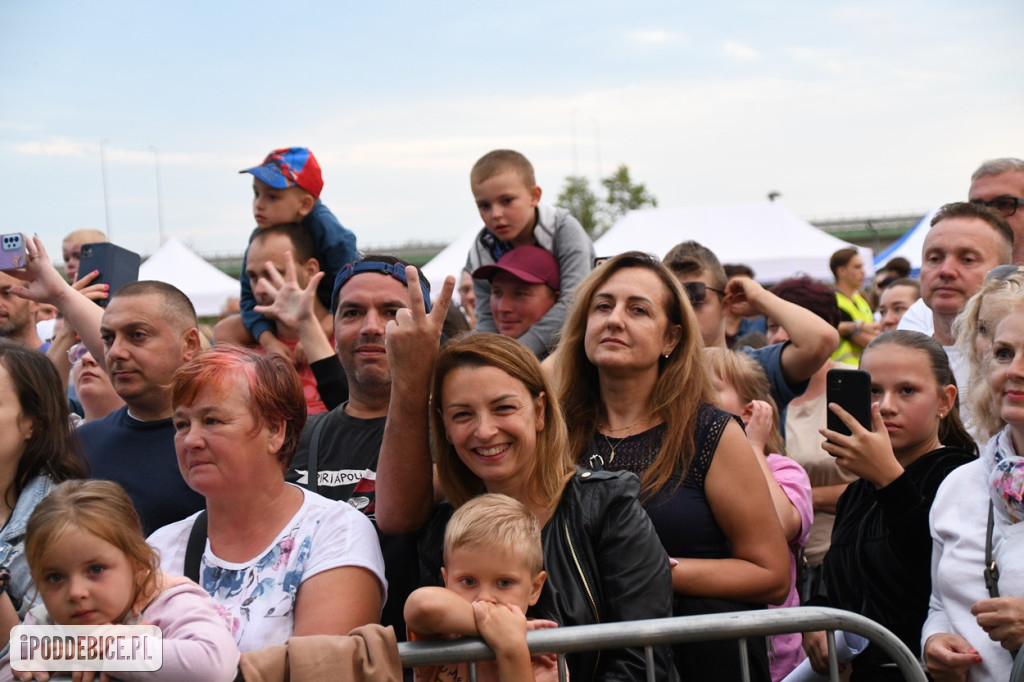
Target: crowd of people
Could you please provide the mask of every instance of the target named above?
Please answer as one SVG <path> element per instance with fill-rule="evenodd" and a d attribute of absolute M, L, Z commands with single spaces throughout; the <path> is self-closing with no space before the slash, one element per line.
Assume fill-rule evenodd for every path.
<path fill-rule="evenodd" d="M 1024 268 L 1024 161 L 1006 158 L 983 163 L 971 179 L 967 199 L 942 206 L 925 237 L 918 280 L 906 259 L 892 259 L 866 284 L 868 265 L 857 248 L 840 249 L 828 261 L 835 282 L 819 282 L 799 273 L 766 289 L 743 264 L 725 264 L 699 241 L 682 241 L 662 257 L 632 250 L 596 264 L 591 239 L 567 210 L 544 204 L 528 159 L 511 149 L 489 152 L 472 167 L 469 184 L 483 223 L 462 270 L 433 290 L 417 268 L 388 255 L 359 255 L 355 238 L 320 200 L 322 170 L 308 148 L 277 149 L 251 169 L 254 220 L 240 286 L 240 310 L 203 335 L 189 298 L 171 285 L 143 280 L 110 292 L 97 273 L 77 271 L 81 246 L 105 238 L 93 231 L 73 231 L 62 244 L 66 278 L 55 269 L 40 238 L 27 239 L 25 267 L 0 273 L 0 515 L 0 644 L 15 624 L 157 624 L 165 636 L 165 679 L 233 679 L 248 657 L 311 635 L 347 635 L 373 623 L 391 627 L 398 641 L 480 636 L 496 653 L 480 680 L 557 680 L 554 657 L 528 653 L 525 632 L 541 628 L 804 605 L 827 605 L 863 614 L 893 631 L 937 681 L 1003 682 L 1024 639 L 1024 456 Z M 824 632 L 753 638 L 744 656 L 732 641 L 652 647 L 656 680 L 717 680 L 782 680 L 804 660 L 819 673 L 829 666 Z M 643 648 L 568 654 L 571 680 L 644 680 Z M 858 369 L 870 375 L 870 424 L 828 400 L 829 374 Z M 895 665 L 877 645 L 870 645 L 849 663 L 850 680 L 901 679 Z M 414 672 L 425 682 L 468 680 L 467 666 L 455 663 Z M 43 304 L 58 310 L 57 323 L 36 327 Z M 47 679 L 4 666 L 0 679 Z"/>

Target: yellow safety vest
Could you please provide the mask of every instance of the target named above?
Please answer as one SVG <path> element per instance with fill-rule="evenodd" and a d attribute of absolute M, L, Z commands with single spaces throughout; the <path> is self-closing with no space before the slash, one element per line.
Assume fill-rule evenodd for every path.
<path fill-rule="evenodd" d="M 868 324 L 874 320 L 874 316 L 869 304 L 859 293 L 855 293 L 853 300 L 836 290 L 836 302 L 840 310 L 856 321 L 860 320 Z M 850 339 L 841 337 L 839 346 L 830 358 L 834 361 L 858 366 L 863 347 Z"/>

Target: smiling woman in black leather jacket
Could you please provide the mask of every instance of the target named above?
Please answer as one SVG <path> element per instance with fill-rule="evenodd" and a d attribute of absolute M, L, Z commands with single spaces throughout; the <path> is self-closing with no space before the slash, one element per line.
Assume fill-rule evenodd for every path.
<path fill-rule="evenodd" d="M 527 616 L 553 620 L 565 626 L 662 617 L 671 615 L 671 582 L 668 558 L 637 498 L 639 483 L 633 474 L 583 471 L 575 467 L 566 444 L 566 426 L 536 357 L 512 338 L 482 333 L 457 338 L 442 347 L 434 369 L 430 415 L 437 479 L 447 499 L 418 521 L 426 525 L 420 547 L 424 583 L 438 584 L 444 526 L 454 509 L 481 492 L 499 492 L 515 497 L 534 512 L 541 524 L 547 580 L 540 598 Z M 645 680 L 644 650 L 633 648 L 571 655 L 567 657 L 571 680 Z M 394 520 L 398 478 L 385 465 L 388 457 L 401 453 L 382 451 L 377 483 L 378 519 L 384 527 Z M 669 647 L 655 647 L 656 680 L 676 680 Z M 429 465 L 412 472 L 406 458 L 402 472 L 421 481 L 404 501 L 423 496 L 423 481 L 430 481 Z M 402 359 L 388 347 L 392 369 Z M 389 426 L 413 426 L 409 420 L 398 420 Z M 414 509 L 404 520 L 416 522 Z"/>

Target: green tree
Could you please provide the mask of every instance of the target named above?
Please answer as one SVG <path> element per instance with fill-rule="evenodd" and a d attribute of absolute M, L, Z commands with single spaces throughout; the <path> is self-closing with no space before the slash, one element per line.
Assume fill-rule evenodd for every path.
<path fill-rule="evenodd" d="M 630 177 L 627 165 L 621 163 L 614 173 L 600 180 L 607 193 L 607 198 L 601 201 L 591 189 L 587 178 L 583 176 L 567 176 L 565 185 L 558 197 L 558 203 L 567 209 L 581 224 L 592 239 L 596 239 L 629 211 L 647 206 L 657 207 L 657 200 L 646 188 L 644 184 L 634 184 Z"/>
<path fill-rule="evenodd" d="M 605 204 L 610 226 L 629 211 L 640 209 L 646 206 L 657 207 L 657 198 L 648 192 L 644 184 L 633 184 L 630 177 L 628 167 L 624 164 L 620 164 L 614 173 L 601 180 L 601 184 L 607 189 L 607 198 Z"/>
<path fill-rule="evenodd" d="M 591 189 L 587 178 L 583 176 L 568 176 L 564 187 L 558 197 L 558 204 L 568 210 L 580 223 L 591 238 L 596 238 L 604 229 L 598 198 Z"/>

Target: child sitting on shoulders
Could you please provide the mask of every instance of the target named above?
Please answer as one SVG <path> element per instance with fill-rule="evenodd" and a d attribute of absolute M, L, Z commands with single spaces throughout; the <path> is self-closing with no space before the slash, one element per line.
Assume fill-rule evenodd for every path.
<path fill-rule="evenodd" d="M 232 681 L 236 676 L 240 654 L 233 636 L 210 596 L 193 581 L 159 572 L 159 556 L 145 541 L 137 512 L 126 492 L 115 482 L 96 480 L 72 480 L 55 487 L 35 508 L 26 526 L 25 554 L 43 604 L 33 607 L 25 617 L 24 625 L 155 625 L 162 631 L 163 665 L 158 672 L 117 672 L 117 679 L 128 682 L 137 679 Z M 15 680 L 48 680 L 50 676 L 44 672 L 14 672 Z M 0 677 L 6 677 L 8 660 Z"/>
<path fill-rule="evenodd" d="M 355 235 L 341 224 L 331 211 L 319 199 L 324 184 L 319 164 L 309 149 L 304 147 L 291 147 L 274 150 L 257 166 L 239 171 L 253 175 L 253 213 L 257 225 L 255 232 L 269 227 L 299 222 L 311 232 L 315 245 L 315 256 L 325 274 L 317 289 L 318 300 L 329 310 L 333 284 L 339 270 L 358 258 Z M 241 289 L 240 316 L 231 316 L 218 323 L 215 329 L 215 337 L 218 342 L 230 342 L 246 345 L 256 342 L 266 350 L 294 360 L 302 357 L 301 345 L 293 351 L 275 335 L 275 322 L 253 310 L 256 302 L 248 275 L 243 271 L 239 277 Z M 331 316 L 327 315 L 321 323 L 329 336 L 334 330 Z M 247 246 L 244 262 L 249 255 Z"/>
<path fill-rule="evenodd" d="M 558 626 L 552 621 L 528 620 L 524 612 L 539 599 L 545 579 L 540 529 L 535 517 L 518 500 L 499 494 L 483 494 L 462 505 L 450 519 L 445 532 L 443 577 L 446 587 L 425 587 L 415 590 L 406 601 L 405 614 L 410 640 L 468 636 L 480 636 L 495 651 L 496 661 L 479 662 L 477 679 L 482 682 L 534 680 L 538 682 L 558 680 L 555 655 L 530 656 L 525 637 L 528 630 Z M 470 678 L 467 663 L 416 668 L 416 682 L 467 682 Z"/>
<path fill-rule="evenodd" d="M 540 203 L 542 191 L 536 184 L 533 166 L 525 156 L 513 150 L 495 150 L 481 157 L 474 165 L 470 175 L 471 187 L 478 210 L 485 224 L 470 249 L 465 270 L 472 273 L 482 266 L 496 264 L 505 253 L 519 246 L 534 245 L 551 252 L 557 260 L 562 295 L 546 313 L 524 333 L 517 340 L 540 357 L 545 357 L 554 346 L 571 304 L 573 290 L 591 271 L 595 256 L 593 243 L 581 225 L 567 210 Z M 498 329 L 492 316 L 490 302 L 491 282 L 485 279 L 474 279 L 476 330 L 497 333 Z"/>

